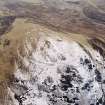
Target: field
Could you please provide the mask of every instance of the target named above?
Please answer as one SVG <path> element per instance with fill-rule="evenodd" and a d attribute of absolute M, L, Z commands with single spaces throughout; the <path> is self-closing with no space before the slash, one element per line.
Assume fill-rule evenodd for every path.
<path fill-rule="evenodd" d="M 32 46 L 35 48 L 37 44 L 37 39 L 42 36 L 44 35 L 48 35 L 48 36 L 57 38 L 58 36 L 63 40 L 67 40 L 65 41 L 70 42 L 74 41 L 77 42 L 86 53 L 92 58 L 91 53 L 92 55 L 92 49 L 94 49 L 98 51 L 104 58 L 105 56 L 105 13 L 104 6 L 101 6 L 96 3 L 99 3 L 94 1 L 96 0 L 87 0 L 89 1 L 83 0 L 74 0 L 76 1 L 68 0 L 38 0 L 10 0 L 12 1 L 6 0 L 0 0 L 0 102 L 3 105 L 5 97 L 7 93 L 7 88 L 5 88 L 9 86 L 10 79 L 15 71 L 16 67 L 15 62 L 17 60 L 18 56 L 18 48 L 20 51 L 20 53 L 24 55 L 24 52 L 22 52 L 24 49 L 24 45 L 26 41 L 27 38 L 32 40 Z"/>

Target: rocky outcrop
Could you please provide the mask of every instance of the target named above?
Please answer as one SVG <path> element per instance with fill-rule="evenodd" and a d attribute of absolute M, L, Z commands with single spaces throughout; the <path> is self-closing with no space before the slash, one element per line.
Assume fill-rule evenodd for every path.
<path fill-rule="evenodd" d="M 8 32 L 11 28 L 11 26 L 15 19 L 15 16 L 1 16 L 0 19 L 0 35 L 2 35 L 6 32 Z"/>

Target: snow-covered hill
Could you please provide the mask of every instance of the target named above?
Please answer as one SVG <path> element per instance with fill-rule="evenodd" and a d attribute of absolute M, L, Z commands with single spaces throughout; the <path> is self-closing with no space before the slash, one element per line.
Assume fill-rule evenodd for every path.
<path fill-rule="evenodd" d="M 103 57 L 96 51 L 95 50 L 87 51 L 78 43 L 74 41 L 70 40 L 70 41 L 63 38 L 59 36 L 52 36 L 46 35 L 42 32 L 40 37 L 37 40 L 37 45 L 35 42 L 34 46 L 34 50 L 33 48 L 30 41 L 26 40 L 24 48 L 25 52 L 25 56 L 23 56 L 18 52 L 18 58 L 16 62 L 16 70 L 14 73 L 13 77 L 11 78 L 10 87 L 8 87 L 8 90 L 13 102 L 13 105 L 104 105 L 105 103 L 105 97 L 104 93 L 105 87 L 105 79 L 104 64 Z M 12 105 L 11 101 L 9 105 Z"/>
<path fill-rule="evenodd" d="M 0 105 L 105 105 L 105 11 L 104 0 L 42 0 L 0 0 L 0 63 Z"/>

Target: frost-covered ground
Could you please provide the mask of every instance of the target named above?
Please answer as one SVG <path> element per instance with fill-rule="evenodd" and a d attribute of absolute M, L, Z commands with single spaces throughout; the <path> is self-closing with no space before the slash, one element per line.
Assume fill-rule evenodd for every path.
<path fill-rule="evenodd" d="M 13 101 L 13 105 L 105 105 L 105 92 L 104 94 L 105 88 L 105 77 L 104 66 L 103 68 L 104 61 L 100 54 L 97 52 L 93 50 L 91 50 L 90 54 L 85 51 L 80 45 L 74 41 L 68 41 L 62 38 L 58 37 L 48 36 L 42 35 L 38 40 L 36 47 L 33 50 L 33 48 L 28 40 L 26 40 L 25 45 L 25 56 L 22 56 L 19 52 L 19 58 L 16 63 L 16 71 L 13 76 L 12 82 L 8 88 L 9 93 Z M 9 104 L 12 105 L 12 103 Z M 91 56 L 89 55 L 92 54 Z"/>

